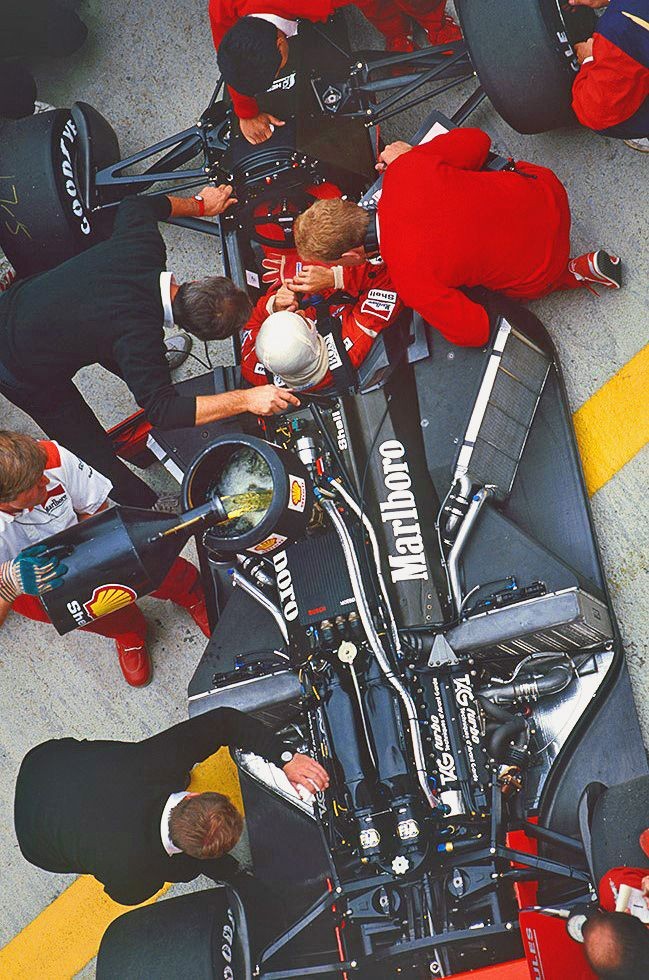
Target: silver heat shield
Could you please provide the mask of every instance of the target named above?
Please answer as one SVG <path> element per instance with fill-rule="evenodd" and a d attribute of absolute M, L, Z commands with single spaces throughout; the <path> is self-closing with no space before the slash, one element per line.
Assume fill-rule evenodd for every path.
<path fill-rule="evenodd" d="M 499 327 L 458 456 L 454 477 L 455 481 L 468 477 L 473 485 L 492 486 L 499 497 L 506 497 L 511 490 L 537 407 L 542 393 L 551 363 L 549 356 L 503 318 Z"/>
<path fill-rule="evenodd" d="M 578 588 L 569 588 L 512 604 L 506 607 L 473 615 L 447 632 L 446 638 L 455 653 L 483 658 L 507 654 L 520 656 L 538 652 L 561 652 L 572 653 L 608 642 L 614 638 L 613 625 L 606 604 Z"/>

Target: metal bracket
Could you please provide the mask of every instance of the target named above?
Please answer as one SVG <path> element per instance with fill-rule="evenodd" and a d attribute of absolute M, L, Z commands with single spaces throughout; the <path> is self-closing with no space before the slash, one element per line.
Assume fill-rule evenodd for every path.
<path fill-rule="evenodd" d="M 428 661 L 428 667 L 436 668 L 444 666 L 455 666 L 460 662 L 454 651 L 442 633 L 435 637 Z"/>

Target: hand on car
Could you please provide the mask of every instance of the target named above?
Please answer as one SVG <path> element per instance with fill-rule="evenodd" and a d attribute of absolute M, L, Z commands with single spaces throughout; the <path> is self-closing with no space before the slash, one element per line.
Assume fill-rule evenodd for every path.
<path fill-rule="evenodd" d="M 586 58 L 592 57 L 593 45 L 593 39 L 591 36 L 588 40 L 574 44 L 575 50 L 579 64 L 581 65 Z"/>
<path fill-rule="evenodd" d="M 296 753 L 290 762 L 284 766 L 283 770 L 289 781 L 298 794 L 302 796 L 299 789 L 303 789 L 310 793 L 316 793 L 327 788 L 329 784 L 328 774 L 324 767 L 308 755 Z"/>
<path fill-rule="evenodd" d="M 375 169 L 381 173 L 384 172 L 388 165 L 400 156 L 412 149 L 412 145 L 404 141 L 395 141 L 385 147 L 379 156 L 379 161 L 376 165 Z"/>
<path fill-rule="evenodd" d="M 217 187 L 211 186 L 206 186 L 199 192 L 199 196 L 202 197 L 205 208 L 204 213 L 205 216 L 215 216 L 221 214 L 228 208 L 237 202 L 236 198 L 232 196 L 233 188 L 231 185 L 222 184 Z"/>
<path fill-rule="evenodd" d="M 298 273 L 294 276 L 292 280 L 287 280 L 287 284 L 296 292 L 308 294 L 318 293 L 320 291 L 333 288 L 335 284 L 334 273 L 332 268 L 316 265 L 304 265 Z"/>
<path fill-rule="evenodd" d="M 262 112 L 255 117 L 239 120 L 240 127 L 242 134 L 249 143 L 254 144 L 259 144 L 267 140 L 272 136 L 275 126 L 284 126 L 285 122 L 268 113 Z"/>
<path fill-rule="evenodd" d="M 292 406 L 299 407 L 300 403 L 298 399 L 290 390 L 279 388 L 274 385 L 265 385 L 246 390 L 246 410 L 255 415 L 268 416 L 286 411 Z"/>
<path fill-rule="evenodd" d="M 293 312 L 297 310 L 298 306 L 294 291 L 287 283 L 283 283 L 277 291 L 274 296 L 272 308 L 274 312 L 285 311 L 289 311 Z"/>

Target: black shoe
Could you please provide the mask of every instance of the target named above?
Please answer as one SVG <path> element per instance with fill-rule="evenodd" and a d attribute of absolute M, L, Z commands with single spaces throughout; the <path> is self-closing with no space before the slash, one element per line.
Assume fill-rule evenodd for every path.
<path fill-rule="evenodd" d="M 169 493 L 160 495 L 157 501 L 151 509 L 157 512 L 179 514 L 181 511 L 181 499 L 180 494 Z"/>
<path fill-rule="evenodd" d="M 192 340 L 191 336 L 185 333 L 181 333 L 165 338 L 166 357 L 171 371 L 175 370 L 183 364 L 187 359 L 192 348 Z"/>

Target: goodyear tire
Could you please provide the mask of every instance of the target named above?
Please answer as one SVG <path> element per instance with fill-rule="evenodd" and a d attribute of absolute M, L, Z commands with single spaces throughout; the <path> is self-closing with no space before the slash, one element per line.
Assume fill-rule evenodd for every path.
<path fill-rule="evenodd" d="M 91 245 L 102 236 L 102 232 L 82 201 L 81 187 L 79 134 L 68 109 L 57 109 L 18 120 L 8 120 L 0 123 L 0 246 L 21 278 L 52 268 Z M 118 143 L 115 137 L 113 151 Z"/>
<path fill-rule="evenodd" d="M 551 130 L 574 122 L 575 118 L 571 108 L 571 90 L 578 67 L 572 44 L 592 34 L 596 18 L 592 10 L 582 7 L 567 12 L 564 19 L 559 7 L 559 0 L 457 0 L 456 6 L 471 59 L 481 84 L 496 110 L 508 124 L 520 133 L 529 134 Z"/>

